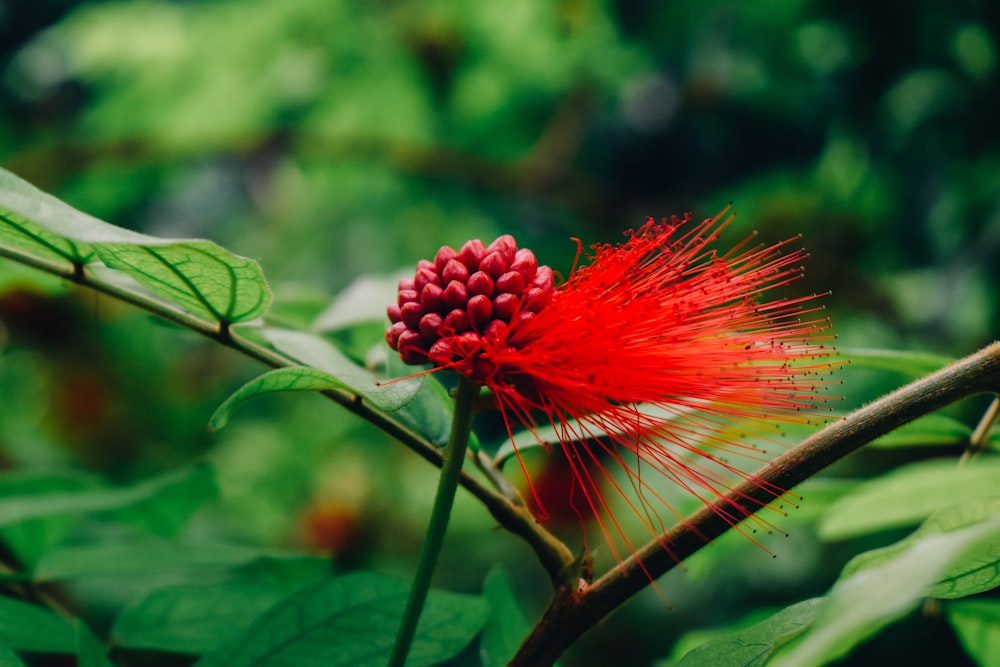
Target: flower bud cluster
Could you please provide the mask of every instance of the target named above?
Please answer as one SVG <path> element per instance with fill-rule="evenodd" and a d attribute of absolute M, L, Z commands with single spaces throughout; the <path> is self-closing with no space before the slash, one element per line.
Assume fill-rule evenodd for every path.
<path fill-rule="evenodd" d="M 386 333 L 387 342 L 407 364 L 420 364 L 448 356 L 431 349 L 436 345 L 448 347 L 445 339 L 460 335 L 474 342 L 494 337 L 508 325 L 531 318 L 549 303 L 555 290 L 552 270 L 546 266 L 539 266 L 532 250 L 518 248 L 513 236 L 503 235 L 486 247 L 480 240 L 470 240 L 457 251 L 447 245 L 438 251 L 433 261 L 420 260 L 414 278 L 400 280 L 397 302 L 388 307 L 387 312 L 391 324 Z"/>

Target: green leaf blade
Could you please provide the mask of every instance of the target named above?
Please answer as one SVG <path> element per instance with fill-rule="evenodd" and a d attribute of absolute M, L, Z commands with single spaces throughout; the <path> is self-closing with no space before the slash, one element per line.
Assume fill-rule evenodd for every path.
<path fill-rule="evenodd" d="M 952 602 L 944 605 L 944 613 L 966 651 L 980 667 L 1000 667 L 1000 600 L 975 599 Z"/>
<path fill-rule="evenodd" d="M 172 487 L 180 486 L 184 494 L 188 495 L 204 489 L 214 489 L 214 478 L 208 466 L 201 465 L 189 469 L 177 471 L 127 487 L 85 489 L 44 494 L 31 493 L 23 495 L 8 495 L 0 500 L 0 527 L 40 518 L 119 510 L 148 501 L 154 500 L 161 493 L 169 492 Z"/>
<path fill-rule="evenodd" d="M 993 543 L 1000 537 L 1000 518 L 994 518 L 987 522 L 974 524 L 951 532 L 924 535 L 911 541 L 887 561 L 859 569 L 848 566 L 827 597 L 809 631 L 775 661 L 775 667 L 818 667 L 845 655 L 855 647 L 918 606 L 948 568 L 967 554 L 977 552 L 984 544 Z"/>
<path fill-rule="evenodd" d="M 227 425 L 233 413 L 248 401 L 256 397 L 272 393 L 295 391 L 321 391 L 329 389 L 352 389 L 347 385 L 328 373 L 311 367 L 287 367 L 273 370 L 255 378 L 242 386 L 226 399 L 213 413 L 209 421 L 209 428 L 214 431 L 219 431 Z"/>
<path fill-rule="evenodd" d="M 72 269 L 74 264 L 82 264 L 88 262 L 94 254 L 87 244 L 74 242 L 59 236 L 29 221 L 20 219 L 11 213 L 0 213 L 0 248 L 4 247 L 24 252 L 42 259 L 66 262 L 66 270 Z"/>
<path fill-rule="evenodd" d="M 483 667 L 502 667 L 507 664 L 517 651 L 530 629 L 529 625 L 511 587 L 510 582 L 503 570 L 496 565 L 488 574 L 484 582 L 483 594 L 489 605 L 489 615 L 483 630 L 480 652 Z"/>
<path fill-rule="evenodd" d="M 955 358 L 918 351 L 913 351 L 861 348 L 839 348 L 839 354 L 844 358 L 849 359 L 852 366 L 875 370 L 886 370 L 900 373 L 914 378 L 918 378 L 936 371 L 953 362 Z"/>
<path fill-rule="evenodd" d="M 277 561 L 300 561 L 323 570 L 327 565 L 326 559 L 274 548 L 258 548 L 220 543 L 201 543 L 155 539 L 134 539 L 120 542 L 108 542 L 78 546 L 66 546 L 51 550 L 40 559 L 33 574 L 34 580 L 40 582 L 109 575 L 122 576 L 170 572 L 207 571 L 225 571 L 248 566 L 257 562 L 270 559 Z"/>
<path fill-rule="evenodd" d="M 329 579 L 296 593 L 264 614 L 242 635 L 196 663 L 198 667 L 304 667 L 321 664 L 330 667 L 383 667 L 389 657 L 409 588 L 406 583 L 368 573 L 358 573 Z M 407 665 L 411 667 L 430 666 L 454 656 L 469 643 L 485 622 L 487 611 L 486 605 L 480 598 L 432 591 L 421 619 Z"/>
<path fill-rule="evenodd" d="M 11 650 L 3 646 L 0 646 L 0 667 L 25 667 L 25 663 Z"/>
<path fill-rule="evenodd" d="M 337 380 L 341 386 L 369 401 L 373 405 L 386 412 L 399 410 L 413 399 L 423 382 L 423 378 L 414 378 L 382 385 L 376 376 L 354 362 L 333 345 L 317 335 L 296 331 L 268 327 L 260 333 L 280 351 L 315 369 L 326 373 Z"/>
<path fill-rule="evenodd" d="M 815 598 L 792 605 L 749 627 L 725 637 L 707 643 L 688 653 L 676 663 L 676 667 L 752 667 L 763 664 L 782 646 L 805 631 L 816 618 L 823 598 Z"/>
<path fill-rule="evenodd" d="M 188 241 L 153 245 L 114 243 L 94 244 L 93 248 L 102 261 L 109 267 L 129 274 L 144 286 L 180 305 L 194 314 L 207 315 L 214 320 L 230 324 L 248 321 L 263 315 L 270 305 L 271 294 L 259 265 L 254 261 L 234 255 L 209 241 Z"/>
<path fill-rule="evenodd" d="M 859 554 L 845 566 L 842 576 L 846 576 L 888 563 L 910 548 L 913 542 L 925 536 L 947 533 L 985 523 L 1000 515 L 1000 496 L 975 500 L 969 500 L 941 511 L 930 518 L 916 531 L 905 539 L 886 547 Z M 1000 544 L 983 542 L 967 550 L 943 572 L 929 592 L 932 597 L 952 599 L 989 591 L 1000 585 Z"/>
<path fill-rule="evenodd" d="M 383 381 L 353 361 L 333 345 L 321 337 L 311 333 L 267 327 L 260 334 L 281 352 L 312 368 L 325 372 L 339 381 L 345 389 L 359 396 L 381 411 L 392 415 L 407 426 L 424 435 L 433 443 L 443 447 L 450 432 L 452 405 L 448 392 L 437 380 L 430 376 Z M 470 448 L 479 448 L 474 435 L 470 441 Z"/>
<path fill-rule="evenodd" d="M 889 474 L 861 485 L 832 505 L 819 524 L 818 531 L 823 540 L 844 539 L 872 533 L 880 530 L 916 525 L 937 511 L 951 505 L 994 495 L 996 491 L 996 480 L 1000 479 L 1000 461 L 980 460 L 970 465 L 959 467 L 950 458 L 911 464 Z"/>
<path fill-rule="evenodd" d="M 938 414 L 930 414 L 915 420 L 871 442 L 868 446 L 886 449 L 891 448 L 957 446 L 967 443 L 972 431 L 968 425 L 947 416 Z"/>
<path fill-rule="evenodd" d="M 167 299 L 194 314 L 228 324 L 250 321 L 263 315 L 269 307 L 272 296 L 259 265 L 255 261 L 232 254 L 211 241 L 163 239 L 123 229 L 94 218 L 43 192 L 8 171 L 0 169 L 0 212 L 4 213 L 0 223 L 0 248 L 6 246 L 47 259 L 63 259 L 72 265 L 90 263 L 95 255 L 109 267 L 126 273 L 157 295 Z"/>
<path fill-rule="evenodd" d="M 67 621 L 51 612 L 31 604 L 7 597 L 0 597 L 0 645 L 16 650 L 61 653 L 73 653 L 76 649 L 75 631 Z"/>
<path fill-rule="evenodd" d="M 107 654 L 107 647 L 98 640 L 82 621 L 77 618 L 74 622 L 76 633 L 78 667 L 114 667 Z"/>
<path fill-rule="evenodd" d="M 212 651 L 246 628 L 259 616 L 289 593 L 284 588 L 237 582 L 227 582 L 215 585 L 177 586 L 156 589 L 138 601 L 127 607 L 116 617 L 112 629 L 112 636 L 116 644 L 126 647 L 196 655 Z"/>

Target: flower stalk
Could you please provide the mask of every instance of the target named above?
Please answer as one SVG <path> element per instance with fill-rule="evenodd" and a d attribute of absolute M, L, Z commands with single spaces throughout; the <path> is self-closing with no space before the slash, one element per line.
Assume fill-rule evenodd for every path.
<path fill-rule="evenodd" d="M 475 403 L 479 393 L 479 386 L 461 375 L 458 381 L 451 431 L 443 455 L 443 462 L 431 517 L 422 548 L 414 580 L 389 662 L 390 667 L 403 667 L 410 649 L 438 560 L 452 509 L 473 422 Z"/>

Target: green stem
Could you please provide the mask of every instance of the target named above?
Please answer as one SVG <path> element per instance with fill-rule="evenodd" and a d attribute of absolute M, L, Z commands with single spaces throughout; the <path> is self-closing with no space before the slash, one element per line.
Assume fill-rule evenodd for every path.
<path fill-rule="evenodd" d="M 446 532 L 472 425 L 475 401 L 479 390 L 478 386 L 463 376 L 459 376 L 453 419 L 449 439 L 444 451 L 442 468 L 431 517 L 419 559 L 416 573 L 390 660 L 389 667 L 403 667 L 415 634 L 418 622 L 427 596 Z"/>

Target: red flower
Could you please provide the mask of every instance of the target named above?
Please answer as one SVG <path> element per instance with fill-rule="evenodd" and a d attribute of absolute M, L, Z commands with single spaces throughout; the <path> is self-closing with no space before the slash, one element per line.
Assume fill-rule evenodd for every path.
<path fill-rule="evenodd" d="M 830 366 L 819 334 L 829 325 L 825 318 L 802 319 L 818 309 L 812 296 L 763 300 L 762 295 L 799 277 L 804 251 L 779 252 L 790 240 L 769 247 L 740 245 L 722 255 L 712 247 L 729 220 L 721 215 L 692 226 L 689 215 L 659 224 L 650 219 L 621 245 L 595 245 L 586 265 L 575 269 L 564 284 L 555 289 L 549 267 L 538 267 L 533 255 L 505 235 L 487 247 L 474 240 L 457 252 L 443 247 L 433 262 L 422 262 L 413 281 L 401 281 L 399 302 L 389 308 L 388 342 L 408 363 L 430 363 L 455 370 L 491 389 L 510 432 L 518 422 L 532 431 L 551 423 L 570 467 L 582 507 L 595 518 L 617 559 L 616 535 L 633 551 L 630 541 L 603 494 L 605 485 L 629 497 L 611 466 L 623 467 L 632 489 L 630 507 L 653 536 L 666 530 L 661 511 L 682 518 L 661 492 L 655 476 L 662 476 L 709 504 L 727 492 L 738 478 L 751 478 L 726 460 L 731 454 L 759 455 L 761 451 L 740 441 L 733 430 L 761 434 L 761 422 L 800 422 L 816 411 L 816 390 L 825 383 L 817 374 Z M 726 516 L 734 525 L 746 517 L 736 505 Z M 776 499 L 785 492 L 769 488 Z"/>

